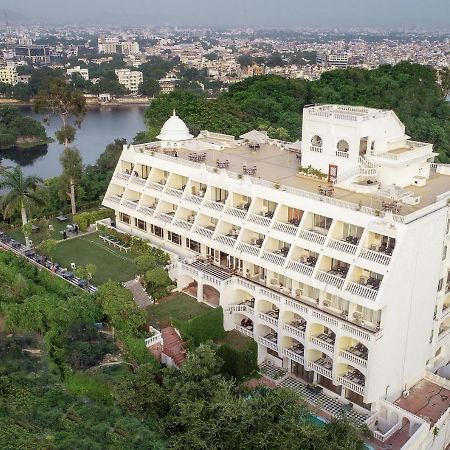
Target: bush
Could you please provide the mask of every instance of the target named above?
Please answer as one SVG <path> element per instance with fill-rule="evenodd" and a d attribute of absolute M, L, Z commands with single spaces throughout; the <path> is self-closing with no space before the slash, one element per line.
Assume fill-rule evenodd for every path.
<path fill-rule="evenodd" d="M 109 388 L 107 385 L 96 380 L 91 376 L 78 373 L 68 378 L 66 382 L 68 391 L 73 394 L 79 396 L 86 397 L 96 402 L 107 405 L 113 405 L 113 399 Z"/>
<path fill-rule="evenodd" d="M 211 310 L 200 316 L 191 319 L 187 321 L 173 320 L 173 324 L 180 332 L 183 338 L 183 340 L 188 341 L 191 347 L 196 347 L 205 342 L 210 340 L 217 341 L 223 338 L 226 334 L 223 325 L 223 311 L 221 307 Z"/>
<path fill-rule="evenodd" d="M 123 351 L 127 359 L 138 365 L 149 364 L 147 363 L 157 364 L 155 359 L 149 352 L 145 345 L 144 338 L 140 337 L 136 337 L 129 335 L 123 334 L 121 333 L 118 337 L 123 346 Z"/>
<path fill-rule="evenodd" d="M 224 361 L 221 371 L 225 376 L 230 376 L 240 381 L 241 380 L 248 378 L 258 369 L 257 360 L 257 345 L 255 341 L 251 341 L 246 349 L 240 350 L 236 349 L 227 344 L 224 344 L 219 347 L 216 354 Z"/>
<path fill-rule="evenodd" d="M 73 220 L 79 227 L 81 231 L 85 231 L 89 225 L 94 224 L 97 220 L 101 220 L 109 217 L 112 218 L 114 217 L 114 211 L 108 208 L 104 208 L 94 211 L 89 211 L 78 213 L 73 216 Z"/>

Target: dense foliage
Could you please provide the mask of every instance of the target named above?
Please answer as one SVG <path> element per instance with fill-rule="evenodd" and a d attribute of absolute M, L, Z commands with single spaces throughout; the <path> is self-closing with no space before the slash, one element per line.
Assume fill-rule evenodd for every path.
<path fill-rule="evenodd" d="M 19 110 L 15 108 L 6 106 L 4 107 L 0 107 L 0 148 L 7 148 L 16 145 L 26 145 L 28 146 L 40 144 L 47 141 L 48 139 L 44 126 L 38 121 L 30 117 L 23 116 Z"/>
<path fill-rule="evenodd" d="M 374 107 L 394 110 L 405 124 L 407 132 L 413 139 L 432 142 L 439 153 L 442 161 L 450 161 L 450 103 L 445 101 L 445 82 L 441 87 L 437 82 L 436 71 L 430 67 L 405 62 L 392 66 L 381 66 L 374 70 L 351 68 L 344 70 L 336 70 L 324 73 L 320 80 L 312 82 L 298 79 L 286 79 L 276 76 L 264 76 L 251 78 L 230 86 L 228 92 L 222 94 L 215 100 L 209 100 L 191 91 L 177 91 L 153 101 L 146 111 L 145 115 L 148 128 L 146 132 L 137 135 L 136 143 L 154 139 L 174 108 L 195 135 L 203 129 L 237 136 L 252 129 L 263 129 L 268 131 L 270 137 L 292 141 L 301 138 L 301 112 L 305 105 L 315 103 L 336 103 Z"/>

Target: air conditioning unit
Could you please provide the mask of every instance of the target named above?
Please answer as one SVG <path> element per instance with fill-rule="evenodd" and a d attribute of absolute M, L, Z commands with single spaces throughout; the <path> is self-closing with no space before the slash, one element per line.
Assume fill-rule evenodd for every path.
<path fill-rule="evenodd" d="M 406 398 L 410 395 L 410 391 L 408 390 L 404 390 L 402 393 L 402 397 L 405 398 Z"/>

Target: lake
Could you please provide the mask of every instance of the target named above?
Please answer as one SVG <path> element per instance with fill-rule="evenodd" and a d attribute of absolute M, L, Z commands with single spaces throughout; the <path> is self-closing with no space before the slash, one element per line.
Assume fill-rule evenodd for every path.
<path fill-rule="evenodd" d="M 107 145 L 117 138 L 124 138 L 131 142 L 137 132 L 145 129 L 144 120 L 144 106 L 132 105 L 128 106 L 107 107 L 88 109 L 81 128 L 77 130 L 76 139 L 73 146 L 79 149 L 82 155 L 84 164 L 94 164 L 98 157 L 104 150 Z M 61 169 L 59 157 L 63 150 L 63 146 L 55 142 L 46 145 L 25 149 L 18 149 L 0 150 L 1 165 L 6 166 L 20 165 L 26 175 L 36 175 L 45 178 L 60 175 Z M 50 117 L 50 123 L 46 127 L 48 136 L 54 138 L 54 133 L 62 125 L 58 117 Z M 41 116 L 35 113 L 28 107 L 21 108 L 23 113 L 41 121 Z"/>

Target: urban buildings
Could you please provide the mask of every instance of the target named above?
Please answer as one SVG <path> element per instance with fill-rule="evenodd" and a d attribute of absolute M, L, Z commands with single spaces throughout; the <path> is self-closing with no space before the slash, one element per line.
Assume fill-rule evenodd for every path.
<path fill-rule="evenodd" d="M 33 64 L 38 63 L 43 64 L 47 64 L 51 62 L 50 54 L 50 50 L 49 46 L 43 45 L 35 45 L 32 44 L 28 45 L 17 45 L 15 48 L 15 58 L 19 61 L 30 60 Z"/>
<path fill-rule="evenodd" d="M 86 68 L 82 68 L 79 66 L 75 66 L 75 67 L 67 69 L 65 73 L 69 76 L 71 76 L 76 73 L 80 75 L 85 81 L 88 81 L 89 79 L 89 70 Z"/>
<path fill-rule="evenodd" d="M 129 69 L 115 69 L 115 73 L 118 78 L 119 83 L 123 85 L 127 89 L 131 92 L 135 94 L 138 92 L 139 85 L 143 82 L 143 76 L 142 72 L 138 71 L 133 71 Z"/>
<path fill-rule="evenodd" d="M 167 94 L 174 91 L 178 81 L 180 80 L 177 77 L 174 73 L 169 73 L 163 78 L 158 80 L 158 81 L 160 88 L 162 94 Z"/>
<path fill-rule="evenodd" d="M 117 49 L 119 45 L 119 41 L 118 37 L 106 37 L 102 35 L 98 37 L 98 53 L 101 54 L 113 54 L 117 53 Z"/>
<path fill-rule="evenodd" d="M 125 146 L 102 204 L 115 210 L 117 230 L 147 239 L 171 252 L 177 260 L 169 271 L 180 289 L 213 306 L 223 306 L 225 330 L 235 329 L 257 341 L 259 363 L 289 372 L 280 384 L 305 390 L 308 385 L 318 386 L 334 403 L 330 413 L 342 410 L 334 405 L 351 402 L 355 414 L 373 430 L 376 440 L 394 448 L 429 449 L 443 448 L 450 442 L 450 382 L 435 374 L 450 360 L 450 166 L 434 163 L 433 145 L 409 140 L 403 125 L 393 111 L 338 105 L 323 105 L 304 108 L 301 144 L 270 140 L 265 133 L 253 130 L 239 138 L 203 130 L 195 139 L 175 112 L 163 126 L 157 142 Z M 434 408 L 422 409 L 415 406 L 432 404 Z"/>
<path fill-rule="evenodd" d="M 2 64 L 1 66 L 0 64 L 0 83 L 11 84 L 9 85 L 14 85 L 18 83 L 18 76 L 17 71 L 15 65 L 6 64 Z"/>

